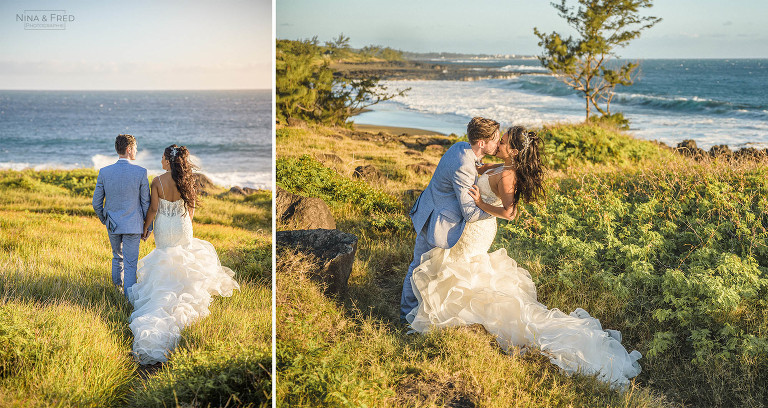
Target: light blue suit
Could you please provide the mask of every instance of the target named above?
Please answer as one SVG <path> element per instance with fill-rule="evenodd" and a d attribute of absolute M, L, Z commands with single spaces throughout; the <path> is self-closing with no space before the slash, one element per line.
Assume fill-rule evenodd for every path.
<path fill-rule="evenodd" d="M 100 170 L 98 176 L 92 204 L 95 211 L 102 223 L 107 226 L 108 232 L 113 254 L 112 267 L 112 280 L 115 285 L 123 285 L 124 293 L 128 293 L 127 289 L 136 283 L 136 273 L 141 236 L 145 219 L 149 208 L 150 198 L 149 186 L 146 168 L 131 164 L 127 159 L 121 159 L 116 163 L 105 167 Z"/>
<path fill-rule="evenodd" d="M 401 320 L 405 321 L 405 316 L 419 304 L 410 285 L 413 269 L 420 264 L 422 255 L 433 248 L 438 247 L 447 249 L 453 247 L 458 241 L 467 223 L 489 218 L 493 216 L 478 208 L 469 193 L 469 189 L 476 182 L 477 174 L 475 163 L 477 158 L 468 142 L 459 142 L 450 147 L 440 160 L 427 188 L 423 191 L 410 211 L 410 215 L 417 234 L 414 247 L 414 256 L 404 280 L 401 301 Z"/>

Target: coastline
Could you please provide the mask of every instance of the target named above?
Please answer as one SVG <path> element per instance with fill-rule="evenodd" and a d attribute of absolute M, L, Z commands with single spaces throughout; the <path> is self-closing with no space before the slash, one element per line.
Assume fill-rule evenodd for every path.
<path fill-rule="evenodd" d="M 489 79 L 511 79 L 523 74 L 504 72 L 487 66 L 479 65 L 453 65 L 410 60 L 400 61 L 382 61 L 364 62 L 346 61 L 345 60 L 333 62 L 330 67 L 343 75 L 355 78 L 375 77 L 384 80 L 442 80 L 475 81 Z"/>
<path fill-rule="evenodd" d="M 386 132 L 395 135 L 399 135 L 414 136 L 418 135 L 441 136 L 446 136 L 446 134 L 439 132 L 430 130 L 415 128 L 395 126 L 393 125 L 380 125 L 358 124 L 354 123 L 353 126 L 355 130 L 373 133 Z"/>

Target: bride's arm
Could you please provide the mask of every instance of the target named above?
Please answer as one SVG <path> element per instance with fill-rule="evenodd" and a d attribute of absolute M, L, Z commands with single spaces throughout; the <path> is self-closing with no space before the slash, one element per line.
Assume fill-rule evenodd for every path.
<path fill-rule="evenodd" d="M 148 231 L 154 220 L 157 213 L 158 207 L 158 203 L 159 199 L 158 192 L 159 182 L 156 176 L 151 183 L 150 202 L 149 208 L 145 219 L 143 229 L 142 238 L 146 240 L 149 235 Z"/>
<path fill-rule="evenodd" d="M 489 204 L 482 201 L 478 187 L 474 184 L 470 190 L 470 194 L 478 207 L 484 211 L 496 217 L 509 220 L 513 220 L 518 215 L 517 206 L 514 201 L 515 181 L 515 175 L 514 171 L 504 171 L 500 179 L 497 183 L 499 194 L 502 201 L 503 207 L 495 206 Z"/>

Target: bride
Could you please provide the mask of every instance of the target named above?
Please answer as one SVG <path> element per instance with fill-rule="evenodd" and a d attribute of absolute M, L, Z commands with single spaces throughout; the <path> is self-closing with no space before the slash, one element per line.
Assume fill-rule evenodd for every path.
<path fill-rule="evenodd" d="M 133 352 L 140 364 L 151 364 L 167 361 L 168 355 L 177 345 L 183 328 L 198 319 L 208 315 L 212 295 L 231 296 L 234 289 L 239 289 L 232 270 L 221 265 L 214 248 L 209 242 L 193 238 L 192 223 L 196 202 L 190 154 L 186 147 L 173 144 L 165 149 L 162 159 L 162 166 L 166 173 L 154 178 L 151 185 L 150 207 L 144 225 L 142 239 L 146 240 L 150 234 L 149 227 L 154 223 L 156 249 L 138 262 L 137 283 L 130 288 L 127 295 L 134 308 L 129 325 L 134 335 Z"/>
<path fill-rule="evenodd" d="M 566 373 L 596 374 L 599 379 L 619 388 L 626 386 L 631 378 L 641 373 L 637 360 L 642 356 L 638 351 L 627 352 L 621 344 L 621 334 L 614 330 L 603 330 L 599 321 L 580 308 L 568 315 L 557 309 L 549 309 L 537 300 L 536 289 L 529 273 L 508 256 L 504 248 L 488 254 L 497 230 L 496 219 L 491 218 L 467 224 L 457 244 L 450 249 L 434 248 L 422 256 L 421 263 L 413 272 L 411 282 L 419 304 L 406 318 L 412 329 L 421 333 L 437 328 L 480 323 L 494 336 L 505 351 L 513 346 L 537 348 Z M 502 165 L 485 165 L 477 170 L 481 174 L 469 193 L 480 209 L 497 217 L 512 220 L 517 214 L 517 205 L 520 197 L 530 202 L 543 196 L 542 172 L 537 135 L 520 127 L 512 127 L 501 138 L 496 156 L 504 160 Z"/>

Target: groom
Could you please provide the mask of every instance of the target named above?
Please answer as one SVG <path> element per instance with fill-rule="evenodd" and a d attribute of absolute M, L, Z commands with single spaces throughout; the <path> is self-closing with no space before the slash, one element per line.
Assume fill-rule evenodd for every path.
<path fill-rule="evenodd" d="M 136 139 L 131 135 L 120 134 L 115 141 L 115 148 L 119 156 L 117 163 L 102 168 L 99 172 L 92 205 L 101 222 L 106 225 L 113 255 L 112 264 L 112 282 L 117 287 L 123 286 L 123 293 L 127 297 L 129 288 L 136 283 L 136 275 L 140 243 L 144 220 L 149 209 L 150 197 L 147 170 L 142 167 L 131 164 L 128 160 L 135 160 L 137 149 Z"/>
<path fill-rule="evenodd" d="M 476 182 L 478 165 L 485 155 L 493 155 L 497 152 L 500 135 L 498 122 L 480 117 L 474 117 L 467 126 L 467 135 L 470 142 L 459 142 L 450 147 L 440 160 L 427 188 L 423 191 L 410 211 L 410 215 L 417 234 L 414 247 L 414 255 L 403 284 L 401 299 L 401 321 L 406 322 L 406 315 L 418 305 L 411 284 L 412 272 L 420 263 L 423 254 L 436 247 L 449 249 L 457 243 L 466 223 L 493 217 L 477 207 L 469 192 L 470 187 Z"/>

